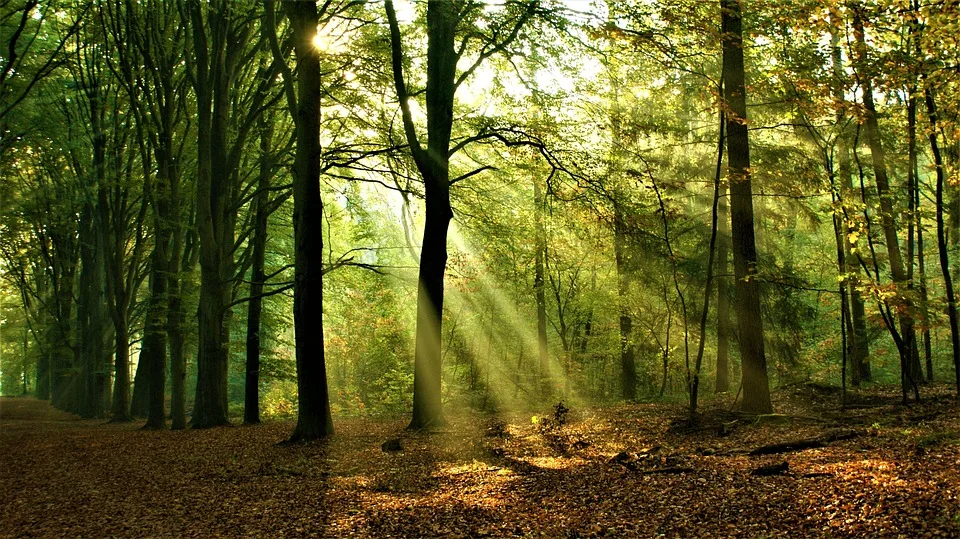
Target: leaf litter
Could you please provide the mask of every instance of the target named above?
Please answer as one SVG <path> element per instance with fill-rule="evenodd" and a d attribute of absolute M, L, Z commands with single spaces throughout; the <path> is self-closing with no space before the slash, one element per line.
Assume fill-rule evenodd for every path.
<path fill-rule="evenodd" d="M 957 403 L 944 385 L 928 387 L 926 400 L 903 408 L 895 394 L 873 389 L 858 396 L 864 404 L 839 412 L 838 395 L 823 394 L 822 388 L 803 386 L 776 392 L 777 416 L 755 418 L 735 414 L 721 400 L 708 405 L 695 424 L 686 420 L 684 408 L 669 404 L 641 404 L 492 415 L 450 414 L 448 426 L 438 433 L 405 432 L 405 419 L 340 419 L 333 439 L 303 444 L 278 445 L 294 428 L 291 422 L 182 431 L 143 431 L 137 425 L 78 419 L 30 398 L 0 398 L 0 536 L 224 537 L 704 537 L 956 537 L 960 535 L 960 434 Z M 749 452 L 774 445 L 776 452 L 749 456 Z"/>

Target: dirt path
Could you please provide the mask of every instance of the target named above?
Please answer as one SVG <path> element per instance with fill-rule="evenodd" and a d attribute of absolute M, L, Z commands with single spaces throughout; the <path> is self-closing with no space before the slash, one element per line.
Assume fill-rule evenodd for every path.
<path fill-rule="evenodd" d="M 534 424 L 526 413 L 495 420 L 474 416 L 453 419 L 449 432 L 416 436 L 402 431 L 404 421 L 340 420 L 333 441 L 293 446 L 277 446 L 293 429 L 290 422 L 179 432 L 140 431 L 138 424 L 116 425 L 74 418 L 33 399 L 0 399 L 0 536 L 171 537 L 305 537 L 509 537 L 960 537 L 960 445 L 957 441 L 956 403 L 945 399 L 929 405 L 937 413 L 916 424 L 897 419 L 917 410 L 884 410 L 891 424 L 873 427 L 869 435 L 803 451 L 752 458 L 741 451 L 767 443 L 820 435 L 825 427 L 803 419 L 739 426 L 723 437 L 710 430 L 682 434 L 671 431 L 670 420 L 682 411 L 666 405 L 636 405 L 573 413 L 567 425 Z M 750 475 L 754 468 L 788 461 L 789 474 L 764 477 Z M 399 435 L 403 451 L 383 452 L 381 443 Z M 646 473 L 670 466 L 686 469 L 685 473 Z M 615 461 L 615 454 L 628 454 L 631 467 Z"/>

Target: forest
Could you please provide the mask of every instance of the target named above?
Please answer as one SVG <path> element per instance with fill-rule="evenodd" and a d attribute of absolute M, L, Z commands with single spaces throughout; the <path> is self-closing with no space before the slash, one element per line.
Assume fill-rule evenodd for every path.
<path fill-rule="evenodd" d="M 960 535 L 960 327 L 954 281 L 960 273 L 960 3 L 949 0 L 0 0 L 0 495 L 0 536 L 349 536 L 932 537 Z"/>

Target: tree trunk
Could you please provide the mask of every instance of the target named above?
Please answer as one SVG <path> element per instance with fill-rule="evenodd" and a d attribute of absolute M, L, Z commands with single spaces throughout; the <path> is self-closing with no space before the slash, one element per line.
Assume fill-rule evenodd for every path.
<path fill-rule="evenodd" d="M 167 330 L 170 359 L 171 383 L 171 430 L 182 430 L 186 428 L 186 362 L 183 330 L 185 317 L 182 297 L 183 293 L 181 277 L 175 276 L 170 279 L 168 309 Z M 188 273 L 186 265 L 181 265 L 181 275 Z M 182 232 L 181 237 L 175 240 L 175 246 L 182 244 Z M 182 248 L 174 247 L 176 252 L 181 252 Z"/>
<path fill-rule="evenodd" d="M 699 339 L 695 364 L 692 377 L 688 374 L 690 412 L 691 418 L 695 417 L 698 405 L 699 381 L 706 340 L 706 335 L 710 298 L 713 292 L 712 287 L 714 276 L 714 260 L 716 249 L 718 232 L 719 204 L 722 187 L 722 164 L 725 130 L 724 131 L 725 113 L 721 110 L 719 117 L 719 129 L 717 158 L 714 182 L 714 192 L 711 210 L 711 234 L 708 255 L 707 273 L 704 291 L 704 300 L 699 327 Z M 687 366 L 689 370 L 689 361 Z"/>
<path fill-rule="evenodd" d="M 538 181 L 534 178 L 535 250 L 535 265 L 534 288 L 537 310 L 537 332 L 539 367 L 539 390 L 541 398 L 546 399 L 550 397 L 550 378 L 547 333 L 547 324 L 544 285 L 545 285 L 544 270 L 546 254 L 546 243 L 543 206 L 543 198 Z"/>
<path fill-rule="evenodd" d="M 100 208 L 89 202 L 85 206 L 81 219 L 81 231 L 79 235 L 81 243 L 81 266 L 78 303 L 78 320 L 80 328 L 82 366 L 83 378 L 81 416 L 89 418 L 98 418 L 103 416 L 103 401 L 102 386 L 98 377 L 104 374 L 105 342 L 104 303 L 103 246 L 100 229 L 102 221 L 99 216 Z"/>
<path fill-rule="evenodd" d="M 858 230 L 847 211 L 849 202 L 854 199 L 850 154 L 851 141 L 848 132 L 842 132 L 837 139 L 837 161 L 836 174 L 838 178 L 841 209 L 841 225 L 839 231 L 842 236 L 845 267 L 840 269 L 841 273 L 846 273 L 845 285 L 849 316 L 849 330 L 847 334 L 847 354 L 850 361 L 852 385 L 859 386 L 861 381 L 870 379 L 869 356 L 869 345 L 866 332 L 865 311 L 863 299 L 858 287 L 860 282 L 860 272 L 859 257 L 849 239 L 849 234 Z M 831 52 L 834 83 L 832 92 L 835 99 L 840 103 L 844 103 L 846 87 L 839 33 L 831 31 Z M 837 115 L 838 125 L 846 119 L 845 109 L 841 106 Z M 842 27 L 842 21 L 834 20 L 834 28 Z"/>
<path fill-rule="evenodd" d="M 637 397 L 637 377 L 635 361 L 635 346 L 633 342 L 633 327 L 629 306 L 630 271 L 626 231 L 623 214 L 619 204 L 614 201 L 614 236 L 615 260 L 618 282 L 619 325 L 620 347 L 620 371 L 622 398 L 627 401 L 634 401 Z"/>
<path fill-rule="evenodd" d="M 760 307 L 759 283 L 756 276 L 757 255 L 755 237 L 746 107 L 745 76 L 742 34 L 742 14 L 739 0 L 720 0 L 724 83 L 724 98 L 727 109 L 727 124 L 728 176 L 730 180 L 733 257 L 738 325 L 742 367 L 743 411 L 751 413 L 769 413 L 773 410 L 770 400 Z"/>
<path fill-rule="evenodd" d="M 908 192 L 910 207 L 910 233 L 916 227 L 916 250 L 919 273 L 919 306 L 925 362 L 927 368 L 926 381 L 933 382 L 933 370 L 927 285 L 925 270 L 925 254 L 924 249 L 919 176 L 917 138 L 918 81 L 924 77 L 921 73 L 914 73 L 915 79 L 911 81 L 908 91 L 908 151 L 909 165 L 908 178 L 909 184 Z M 909 34 L 909 41 L 917 58 L 922 58 L 919 18 L 919 5 L 911 0 L 910 7 L 913 12 L 908 20 Z M 910 248 L 910 271 L 908 275 L 913 285 L 913 249 Z M 919 371 L 919 351 L 917 351 L 917 370 Z M 921 380 L 923 375 L 918 372 L 917 375 Z M 908 238 L 914 239 L 911 233 Z"/>
<path fill-rule="evenodd" d="M 53 321 L 53 325 L 48 335 L 50 339 L 48 345 L 52 353 L 51 368 L 51 401 L 54 406 L 60 409 L 66 410 L 71 397 L 73 371 L 76 355 L 74 351 L 73 326 L 73 308 L 74 286 L 76 275 L 76 261 L 71 254 L 58 254 L 56 258 L 61 259 L 59 263 L 62 267 L 58 281 L 54 289 L 57 314 Z"/>
<path fill-rule="evenodd" d="M 917 210 L 918 188 L 918 160 L 916 144 L 916 123 L 917 101 L 915 96 L 917 89 L 914 83 L 908 90 L 909 94 L 907 111 L 908 123 L 907 129 L 908 147 L 907 193 L 908 205 L 907 218 L 908 219 L 906 269 L 907 293 L 911 298 L 916 296 L 915 288 L 914 263 L 916 252 L 916 234 L 919 223 Z M 920 359 L 919 348 L 914 328 L 914 343 L 911 349 L 911 354 L 909 366 L 912 379 L 918 382 L 925 381 Z M 921 300 L 917 314 L 921 322 L 921 327 L 925 327 L 926 312 L 925 305 Z"/>
<path fill-rule="evenodd" d="M 427 4 L 427 73 L 425 93 L 427 124 L 427 148 L 423 148 L 416 133 L 403 74 L 403 55 L 400 31 L 392 1 L 386 0 L 385 5 L 390 26 L 392 62 L 394 83 L 401 106 L 404 131 L 418 170 L 424 182 L 425 194 L 425 220 L 419 270 L 413 408 L 410 429 L 428 428 L 443 424 L 441 394 L 442 365 L 441 360 L 443 293 L 443 284 L 447 255 L 447 238 L 449 223 L 453 216 L 450 201 L 449 159 L 457 62 L 459 57 L 454 48 L 456 28 L 458 21 L 458 4 L 444 0 L 429 0 Z"/>
<path fill-rule="evenodd" d="M 165 325 L 166 317 L 168 278 L 165 271 L 165 262 L 161 253 L 155 250 L 152 259 L 154 275 L 151 281 L 149 302 L 144 330 L 144 345 L 143 350 L 147 353 L 141 353 L 140 359 L 146 368 L 148 378 L 147 421 L 145 427 L 149 429 L 163 429 L 166 425 L 164 409 L 166 362 L 166 330 Z"/>
<path fill-rule="evenodd" d="M 195 88 L 197 96 L 198 142 L 196 195 L 201 277 L 198 312 L 199 344 L 197 386 L 191 425 L 197 429 L 228 424 L 227 374 L 229 351 L 228 305 L 231 294 L 233 238 L 231 234 L 230 217 L 226 211 L 230 203 L 230 177 L 233 172 L 227 168 L 227 137 L 230 127 L 231 85 L 236 59 L 227 54 L 232 14 L 231 3 L 221 2 L 208 7 L 198 2 L 190 2 L 191 20 L 196 60 Z"/>
<path fill-rule="evenodd" d="M 298 64 L 297 89 L 296 132 L 297 140 L 293 190 L 294 206 L 295 264 L 294 315 L 299 404 L 297 425 L 291 437 L 292 441 L 309 440 L 327 436 L 334 432 L 329 402 L 324 349 L 322 310 L 323 292 L 322 284 L 323 262 L 323 203 L 319 187 L 321 160 L 320 130 L 322 86 L 319 50 L 313 44 L 318 22 L 317 6 L 314 1 L 289 3 L 285 5 L 294 30 L 295 47 Z"/>
<path fill-rule="evenodd" d="M 729 310 L 729 276 L 730 222 L 727 199 L 727 188 L 725 184 L 721 184 L 718 196 L 717 237 L 717 273 L 716 277 L 718 298 L 717 305 L 717 338 L 716 381 L 715 392 L 720 393 L 730 391 L 729 339 L 730 317 Z"/>
<path fill-rule="evenodd" d="M 271 139 L 273 134 L 272 123 L 262 115 L 258 121 L 260 134 L 260 162 L 259 179 L 257 188 L 259 192 L 255 198 L 256 214 L 253 234 L 251 239 L 253 247 L 247 319 L 244 414 L 244 423 L 253 424 L 260 422 L 259 396 L 261 343 L 260 335 L 261 329 L 262 297 L 265 276 L 264 272 L 268 217 L 267 204 L 273 164 L 270 157 Z"/>
<path fill-rule="evenodd" d="M 876 108 L 874 103 L 872 80 L 863 70 L 867 54 L 862 17 L 862 6 L 855 5 L 853 11 L 853 22 L 857 68 L 862 90 L 864 110 L 864 128 L 866 140 L 871 152 L 872 162 L 879 201 L 882 226 L 886 243 L 891 275 L 898 290 L 907 291 L 908 287 L 907 276 L 898 238 L 896 218 L 893 206 L 893 198 L 887 174 L 885 153 L 880 137 Z M 908 293 L 898 293 L 899 304 L 897 309 L 900 328 L 899 336 L 894 335 L 901 361 L 902 386 L 905 395 L 909 388 L 913 388 L 915 395 L 919 398 L 919 392 L 911 365 L 913 364 L 915 340 L 913 319 L 915 315 L 913 301 Z"/>
<path fill-rule="evenodd" d="M 925 99 L 931 126 L 928 136 L 936 168 L 936 212 L 938 245 L 940 265 L 944 280 L 951 339 L 953 361 L 955 373 L 955 381 L 957 385 L 957 398 L 960 399 L 960 325 L 948 254 L 947 237 L 943 212 L 945 177 L 944 163 L 937 139 L 938 123 L 937 108 L 932 90 L 928 86 L 925 90 Z"/>
<path fill-rule="evenodd" d="M 139 265 L 140 249 L 135 247 L 133 256 L 127 257 L 121 248 L 122 243 L 119 228 L 123 227 L 119 220 L 112 220 L 109 227 L 105 227 L 105 236 L 104 243 L 112 246 L 107 253 L 109 259 L 106 265 L 106 299 L 114 329 L 114 383 L 111 406 L 111 422 L 125 422 L 131 420 L 131 392 L 129 342 L 130 338 L 129 319 L 130 299 L 136 296 L 135 278 L 128 282 L 123 271 L 124 258 L 128 258 L 129 268 Z M 145 213 L 146 202 L 142 204 L 140 214 L 141 219 Z M 138 242 L 143 239 L 138 236 Z"/>

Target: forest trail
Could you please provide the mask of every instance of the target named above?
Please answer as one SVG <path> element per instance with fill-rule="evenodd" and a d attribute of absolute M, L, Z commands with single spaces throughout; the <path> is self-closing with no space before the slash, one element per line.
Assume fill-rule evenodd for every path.
<path fill-rule="evenodd" d="M 677 405 L 643 404 L 571 411 L 556 418 L 546 409 L 533 422 L 532 413 L 453 417 L 446 432 L 416 435 L 402 430 L 406 420 L 340 419 L 332 441 L 278 446 L 293 429 L 289 421 L 195 431 L 144 431 L 136 424 L 107 424 L 100 420 L 82 420 L 30 398 L 0 398 L 0 536 L 237 537 L 296 536 L 355 537 L 957 537 L 960 533 L 960 445 L 957 405 L 944 385 L 928 389 L 926 402 L 906 408 L 895 405 L 895 396 L 875 392 L 861 396 L 862 405 L 838 416 L 831 392 L 806 386 L 774 393 L 779 414 L 753 423 L 713 405 L 695 430 L 678 421 L 684 410 Z M 825 441 L 824 446 L 753 457 L 746 453 L 764 445 L 811 439 Z M 384 442 L 398 438 L 402 450 L 396 451 Z M 849 438 L 828 436 L 841 431 L 853 433 Z"/>

